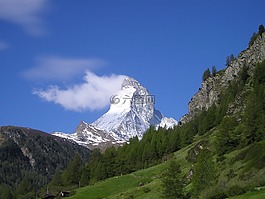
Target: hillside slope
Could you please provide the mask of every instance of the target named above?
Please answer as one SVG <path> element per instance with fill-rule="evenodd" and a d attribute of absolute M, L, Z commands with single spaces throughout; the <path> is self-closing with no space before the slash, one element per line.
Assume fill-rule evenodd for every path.
<path fill-rule="evenodd" d="M 75 143 L 61 138 L 55 137 L 49 134 L 36 130 L 27 128 L 10 126 L 2 126 L 0 129 L 0 182 L 13 187 L 19 186 L 23 179 L 29 179 L 31 186 L 36 187 L 33 189 L 38 189 L 44 186 L 49 181 L 56 170 L 65 168 L 77 152 L 84 160 L 88 160 L 91 152 L 86 148 L 82 147 Z"/>
<path fill-rule="evenodd" d="M 144 199 L 163 198 L 162 195 L 161 179 L 170 161 L 126 175 L 113 177 L 84 188 L 78 189 L 76 194 L 69 199 L 85 199 L 89 196 L 90 199 L 97 199 L 101 198 L 112 199 L 126 199 L 130 198 L 139 199 Z M 248 198 L 261 198 L 264 194 L 265 188 L 259 188 L 260 186 L 265 185 L 265 167 L 257 169 L 253 167 L 248 170 L 247 165 L 252 163 L 253 159 L 238 159 L 242 154 L 250 152 L 248 147 L 234 151 L 225 155 L 225 160 L 217 164 L 218 184 L 211 188 L 209 186 L 209 192 L 205 193 L 202 197 L 204 199 L 208 198 L 215 193 L 219 193 L 223 190 L 225 190 L 226 195 L 219 198 L 225 198 L 231 196 L 239 195 L 247 191 L 250 192 L 244 197 L 235 197 L 235 199 Z M 192 157 L 192 152 L 198 150 L 199 143 L 205 143 L 206 140 L 212 140 L 213 142 L 207 144 L 212 145 L 215 139 L 215 132 L 204 136 L 197 137 L 197 141 L 174 153 L 173 159 L 182 166 L 181 168 L 183 179 L 187 180 L 191 171 L 194 167 L 194 162 L 189 161 Z M 186 194 L 189 195 L 192 185 L 189 181 L 185 189 Z M 256 144 L 251 146 L 255 148 Z M 248 187 L 245 190 L 244 187 Z M 253 196 L 251 197 L 245 197 L 247 196 Z"/>

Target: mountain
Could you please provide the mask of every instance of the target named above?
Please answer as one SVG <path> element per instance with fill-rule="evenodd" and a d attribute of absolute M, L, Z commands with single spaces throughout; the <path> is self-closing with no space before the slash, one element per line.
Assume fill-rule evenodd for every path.
<path fill-rule="evenodd" d="M 168 120 L 157 110 L 154 108 L 155 100 L 155 96 L 150 94 L 149 91 L 133 78 L 128 77 L 124 79 L 124 80 L 121 86 L 121 90 L 115 95 L 111 99 L 111 105 L 109 111 L 92 123 L 93 126 L 111 133 L 114 138 L 124 140 L 128 140 L 133 137 L 137 136 L 141 139 L 144 133 L 151 125 L 155 127 L 159 126 L 162 120 L 167 123 Z M 177 123 L 175 120 L 174 122 L 175 126 Z M 172 126 L 170 123 L 168 126 Z"/>
<path fill-rule="evenodd" d="M 37 188 L 43 187 L 51 178 L 54 174 L 56 170 L 60 170 L 64 169 L 77 153 L 84 160 L 88 160 L 90 156 L 90 150 L 77 144 L 74 142 L 45 133 L 41 131 L 28 128 L 9 126 L 2 126 L 0 129 L 0 182 L 8 185 L 14 187 L 18 186 L 23 179 L 27 177 L 34 179 L 34 185 Z"/>
<path fill-rule="evenodd" d="M 262 62 L 265 58 L 265 32 L 259 36 L 255 38 L 255 42 L 246 49 L 239 53 L 239 54 L 236 58 L 232 60 L 226 68 L 216 74 L 211 76 L 204 81 L 202 83 L 201 87 L 197 93 L 193 96 L 188 104 L 188 114 L 184 115 L 180 120 L 181 124 L 191 120 L 192 118 L 203 110 L 206 109 L 206 110 L 214 104 L 218 105 L 220 98 L 221 91 L 229 87 L 232 81 L 238 79 L 242 72 L 243 68 L 248 73 L 245 75 L 253 76 L 253 72 L 255 69 L 257 64 Z"/>
<path fill-rule="evenodd" d="M 150 94 L 148 90 L 144 87 L 136 80 L 130 77 L 126 77 L 123 81 L 120 90 L 110 98 L 110 109 L 103 115 L 91 124 L 82 121 L 73 134 L 67 134 L 59 132 L 55 132 L 53 135 L 69 139 L 75 141 L 80 144 L 91 148 L 98 147 L 105 148 L 108 146 L 123 143 L 136 136 L 141 139 L 143 135 L 150 126 L 158 127 L 173 128 L 178 122 L 172 118 L 164 117 L 159 111 L 154 108 L 155 100 L 155 96 Z"/>

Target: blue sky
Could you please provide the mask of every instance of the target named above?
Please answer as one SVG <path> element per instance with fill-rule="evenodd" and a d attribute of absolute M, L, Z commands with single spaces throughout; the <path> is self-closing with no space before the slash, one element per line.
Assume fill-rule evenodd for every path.
<path fill-rule="evenodd" d="M 241 51 L 245 49 L 251 36 L 258 28 L 259 24 L 265 24 L 264 0 L 246 0 L 204 1 L 190 0 L 186 1 L 170 0 L 67 0 L 0 0 L 0 64 L 1 68 L 0 89 L 0 126 L 9 125 L 24 126 L 38 129 L 48 132 L 58 131 L 73 132 L 81 120 L 91 123 L 108 110 L 109 105 L 105 97 L 113 91 L 106 88 L 116 89 L 117 84 L 124 75 L 130 76 L 136 79 L 156 97 L 156 108 L 166 116 L 178 119 L 187 112 L 187 105 L 190 99 L 198 90 L 201 84 L 201 77 L 204 70 L 208 67 L 216 66 L 218 70 L 225 67 L 226 56 L 232 54 L 236 56 Z"/>

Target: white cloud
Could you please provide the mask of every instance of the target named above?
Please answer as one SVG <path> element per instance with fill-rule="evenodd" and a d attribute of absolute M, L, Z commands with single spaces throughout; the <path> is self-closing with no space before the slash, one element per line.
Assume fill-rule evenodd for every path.
<path fill-rule="evenodd" d="M 0 50 L 4 50 L 10 47 L 9 46 L 7 43 L 0 40 Z"/>
<path fill-rule="evenodd" d="M 103 65 L 104 65 L 104 61 L 97 59 L 80 59 L 72 58 L 52 57 L 44 57 L 37 60 L 37 66 L 26 71 L 22 73 L 22 76 L 30 80 L 68 80 L 75 76 L 79 74 L 83 74 L 86 70 L 91 70 L 99 67 Z"/>
<path fill-rule="evenodd" d="M 52 86 L 46 90 L 34 90 L 33 94 L 37 95 L 41 98 L 49 102 L 53 102 L 54 103 L 59 104 L 68 110 L 80 111 L 89 110 L 98 110 L 104 108 L 110 104 L 109 100 L 111 96 L 117 92 L 121 87 L 122 82 L 126 76 L 121 75 L 99 76 L 91 72 L 86 72 L 83 84 L 75 85 L 66 89 L 62 89 L 57 86 Z"/>
<path fill-rule="evenodd" d="M 45 33 L 45 31 L 43 27 L 43 22 L 40 17 L 40 16 L 44 11 L 47 6 L 47 4 L 48 0 L 0 0 L 0 19 L 17 24 L 23 27 L 23 29 L 29 33 L 35 35 L 41 35 Z"/>

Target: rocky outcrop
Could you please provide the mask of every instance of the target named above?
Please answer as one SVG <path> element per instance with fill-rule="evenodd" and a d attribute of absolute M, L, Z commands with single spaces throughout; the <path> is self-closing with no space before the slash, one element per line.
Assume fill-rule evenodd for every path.
<path fill-rule="evenodd" d="M 188 121 L 199 112 L 204 109 L 208 109 L 212 105 L 217 103 L 222 89 L 227 87 L 231 81 L 235 79 L 239 74 L 244 65 L 248 67 L 249 76 L 252 76 L 255 67 L 257 63 L 262 62 L 265 58 L 265 32 L 260 37 L 259 35 L 253 45 L 248 48 L 240 53 L 237 58 L 234 59 L 227 68 L 223 70 L 218 72 L 215 76 L 212 76 L 203 81 L 201 87 L 197 93 L 192 97 L 188 105 L 188 114 L 184 115 L 180 120 L 180 122 L 184 123 Z"/>

